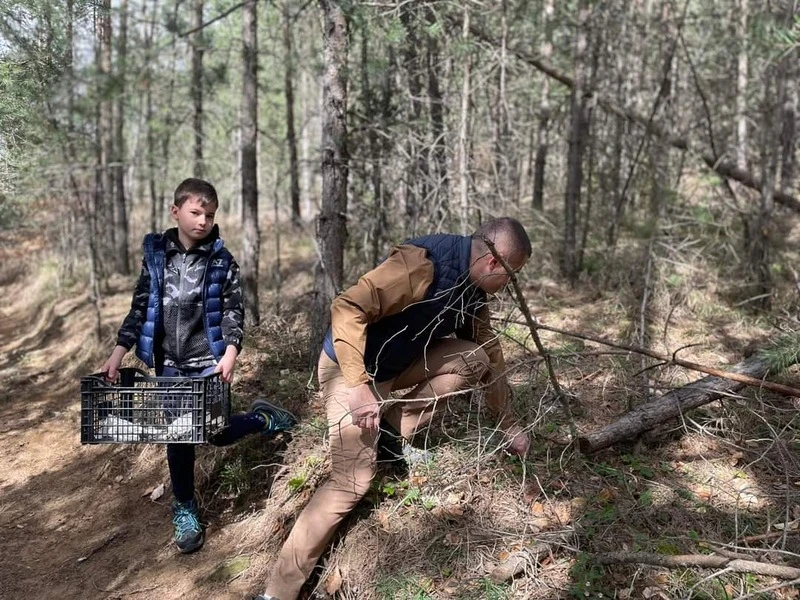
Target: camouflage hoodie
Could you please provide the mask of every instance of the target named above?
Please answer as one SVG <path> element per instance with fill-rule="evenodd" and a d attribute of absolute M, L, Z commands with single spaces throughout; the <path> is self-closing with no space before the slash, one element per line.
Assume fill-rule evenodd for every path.
<path fill-rule="evenodd" d="M 218 227 L 214 226 L 211 233 L 196 246 L 187 251 L 179 241 L 177 229 L 173 228 L 165 232 L 166 241 L 164 286 L 162 297 L 163 331 L 159 333 L 160 347 L 165 365 L 183 369 L 207 368 L 216 362 L 209 345 L 204 323 L 203 286 L 208 259 L 214 243 L 219 237 Z M 233 260 L 229 269 L 222 294 L 223 302 L 222 334 L 226 345 L 233 345 L 240 351 L 243 335 L 244 313 L 238 264 Z M 137 343 L 146 315 L 149 297 L 150 277 L 147 267 L 143 259 L 142 270 L 134 293 L 131 309 L 119 331 L 117 344 L 130 349 Z"/>

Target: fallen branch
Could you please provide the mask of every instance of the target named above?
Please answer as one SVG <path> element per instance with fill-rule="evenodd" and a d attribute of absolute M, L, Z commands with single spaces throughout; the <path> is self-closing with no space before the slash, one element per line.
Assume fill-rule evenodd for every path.
<path fill-rule="evenodd" d="M 594 562 L 602 565 L 619 564 L 644 564 L 671 568 L 676 567 L 723 568 L 737 572 L 750 573 L 787 579 L 800 579 L 800 569 L 786 566 L 749 560 L 737 559 L 713 555 L 665 555 L 653 553 L 642 553 L 612 552 L 594 556 Z"/>
<path fill-rule="evenodd" d="M 518 305 L 525 319 L 537 350 L 544 359 L 551 384 L 557 397 L 561 403 L 563 409 L 568 419 L 572 441 L 577 437 L 577 429 L 569 406 L 569 402 L 560 385 L 552 364 L 551 356 L 542 343 L 537 330 L 537 321 L 532 317 L 517 279 L 515 271 L 511 268 L 503 256 L 498 253 L 492 240 L 483 235 L 482 239 L 495 259 L 501 264 L 508 275 L 518 301 Z"/>
<path fill-rule="evenodd" d="M 690 361 L 680 359 L 675 356 L 676 352 L 670 357 L 639 346 L 615 342 L 596 336 L 556 328 L 537 323 L 537 328 L 561 334 L 644 355 L 662 361 L 665 365 L 672 364 L 718 377 L 732 380 L 746 385 L 768 390 L 785 395 L 795 397 L 800 397 L 800 389 L 735 372 L 725 371 Z M 520 325 L 524 323 L 515 322 Z"/>
<path fill-rule="evenodd" d="M 589 454 L 610 446 L 620 441 L 634 438 L 660 424 L 679 415 L 720 398 L 737 392 L 744 387 L 744 383 L 721 377 L 709 376 L 683 387 L 671 391 L 657 399 L 642 405 L 627 413 L 616 421 L 596 431 L 579 437 L 578 446 L 582 453 Z M 733 372 L 757 379 L 766 375 L 770 369 L 766 360 L 756 355 L 732 367 Z"/>

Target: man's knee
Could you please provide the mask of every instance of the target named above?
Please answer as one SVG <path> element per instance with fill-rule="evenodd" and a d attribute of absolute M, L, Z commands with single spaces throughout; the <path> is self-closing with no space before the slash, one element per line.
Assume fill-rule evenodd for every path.
<path fill-rule="evenodd" d="M 368 492 L 375 474 L 375 469 L 370 472 L 362 471 L 355 473 L 347 474 L 339 472 L 333 472 L 331 476 L 331 482 L 339 492 L 345 494 L 351 498 L 353 505 L 362 499 Z"/>
<path fill-rule="evenodd" d="M 459 356 L 458 368 L 457 373 L 463 376 L 470 385 L 476 385 L 482 381 L 488 373 L 490 366 L 490 360 L 488 355 L 482 347 L 476 346 L 475 348 L 461 353 Z"/>

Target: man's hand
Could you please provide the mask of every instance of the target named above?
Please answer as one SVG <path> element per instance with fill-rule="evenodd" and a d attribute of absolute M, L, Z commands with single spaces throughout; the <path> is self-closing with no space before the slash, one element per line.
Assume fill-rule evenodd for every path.
<path fill-rule="evenodd" d="M 521 457 L 525 457 L 529 451 L 530 445 L 530 439 L 528 434 L 519 426 L 515 424 L 505 429 L 505 443 L 507 444 L 506 449 L 509 454 L 515 455 Z"/>
<path fill-rule="evenodd" d="M 353 424 L 363 429 L 366 429 L 374 433 L 378 431 L 380 421 L 379 410 L 379 405 L 371 387 L 369 383 L 364 383 L 350 389 L 349 402 L 351 417 Z"/>
<path fill-rule="evenodd" d="M 107 381 L 116 381 L 121 363 L 124 356 L 127 352 L 127 348 L 117 345 L 114 349 L 109 357 L 100 369 L 100 373 L 105 373 Z"/>
<path fill-rule="evenodd" d="M 235 367 L 235 363 L 238 353 L 235 346 L 229 345 L 226 349 L 225 353 L 215 368 L 214 373 L 221 373 L 221 380 L 227 383 L 231 383 L 233 379 Z"/>

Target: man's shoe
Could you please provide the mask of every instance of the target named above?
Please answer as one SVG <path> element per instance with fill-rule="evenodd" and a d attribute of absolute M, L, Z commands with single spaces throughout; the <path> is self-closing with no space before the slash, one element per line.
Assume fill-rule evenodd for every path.
<path fill-rule="evenodd" d="M 265 418 L 266 426 L 261 432 L 265 434 L 276 434 L 291 429 L 297 422 L 296 417 L 290 412 L 272 404 L 262 399 L 253 402 L 250 408 L 250 412 L 259 413 Z"/>
<path fill-rule="evenodd" d="M 403 440 L 399 433 L 387 422 L 382 421 L 380 425 L 380 430 L 377 442 L 377 462 L 382 463 L 386 463 L 398 466 L 404 462 L 403 449 Z"/>
<path fill-rule="evenodd" d="M 174 541 L 181 553 L 190 553 L 202 547 L 204 540 L 204 535 L 202 527 L 198 519 L 197 501 L 193 499 L 189 501 L 182 503 L 175 501 L 172 506 L 174 531 Z"/>

